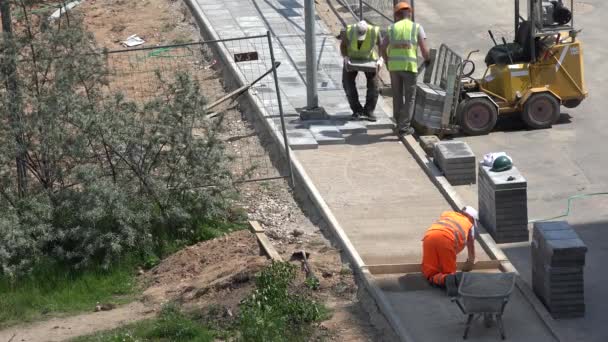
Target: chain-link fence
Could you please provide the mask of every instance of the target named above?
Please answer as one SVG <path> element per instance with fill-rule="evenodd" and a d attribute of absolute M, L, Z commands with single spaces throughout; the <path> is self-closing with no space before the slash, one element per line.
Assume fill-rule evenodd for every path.
<path fill-rule="evenodd" d="M 253 121 L 240 112 L 237 98 L 248 91 L 252 91 L 265 105 L 266 112 L 274 118 L 282 118 L 282 110 L 277 100 L 277 90 L 272 65 L 271 47 L 267 34 L 248 37 L 237 37 L 229 39 L 196 43 L 110 51 L 105 53 L 109 74 L 109 90 L 114 93 L 119 92 L 127 99 L 142 104 L 162 97 L 165 85 L 173 83 L 178 72 L 186 73 L 200 88 L 201 94 L 206 98 L 207 116 L 210 120 L 221 120 L 220 136 L 230 157 L 230 168 L 236 182 L 244 182 L 286 178 L 291 176 L 290 167 L 278 169 L 274 166 L 262 142 L 256 133 Z M 220 45 L 227 50 L 251 87 L 233 82 L 224 82 L 224 66 L 215 57 L 213 51 Z M 203 127 L 195 127 L 195 135 L 203 132 L 196 132 Z M 287 161 L 290 156 L 286 154 Z M 279 124 L 283 121 L 277 120 Z"/>
<path fill-rule="evenodd" d="M 373 24 L 381 27 L 385 27 L 389 25 L 393 22 L 393 17 L 392 12 L 394 4 L 394 0 L 338 0 L 353 16 L 357 20 L 365 19 L 367 21 Z"/>

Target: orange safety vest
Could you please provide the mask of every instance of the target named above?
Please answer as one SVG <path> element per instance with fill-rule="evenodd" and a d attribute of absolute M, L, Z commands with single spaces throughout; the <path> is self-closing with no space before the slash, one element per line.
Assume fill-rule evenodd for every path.
<path fill-rule="evenodd" d="M 470 232 L 473 227 L 473 224 L 468 217 L 460 213 L 452 211 L 447 211 L 442 213 L 438 221 L 437 221 L 427 230 L 427 234 L 430 232 L 439 232 L 447 238 L 454 241 L 455 250 L 457 254 L 464 249 Z"/>

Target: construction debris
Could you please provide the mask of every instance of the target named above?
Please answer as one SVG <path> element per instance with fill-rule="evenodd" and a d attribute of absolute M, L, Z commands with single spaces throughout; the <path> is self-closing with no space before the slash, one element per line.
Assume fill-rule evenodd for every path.
<path fill-rule="evenodd" d="M 58 9 L 49 16 L 48 20 L 52 22 L 53 21 L 59 19 L 62 15 L 66 13 L 78 5 L 85 0 L 78 0 L 66 4 L 64 3 L 61 4 Z"/>
<path fill-rule="evenodd" d="M 122 45 L 126 47 L 132 47 L 141 45 L 145 43 L 145 40 L 138 36 L 139 35 L 134 34 L 134 35 L 129 36 L 126 40 L 122 42 Z"/>

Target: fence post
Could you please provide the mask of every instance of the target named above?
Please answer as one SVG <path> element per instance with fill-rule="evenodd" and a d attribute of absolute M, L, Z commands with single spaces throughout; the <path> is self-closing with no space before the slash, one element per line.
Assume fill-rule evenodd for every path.
<path fill-rule="evenodd" d="M 285 149 L 285 154 L 289 175 L 289 184 L 291 188 L 294 188 L 294 183 L 290 152 L 290 147 L 288 141 L 283 110 L 281 97 L 276 66 L 271 34 L 270 31 L 267 31 L 267 37 L 273 71 L 273 75 L 276 94 L 279 111 L 281 126 Z"/>

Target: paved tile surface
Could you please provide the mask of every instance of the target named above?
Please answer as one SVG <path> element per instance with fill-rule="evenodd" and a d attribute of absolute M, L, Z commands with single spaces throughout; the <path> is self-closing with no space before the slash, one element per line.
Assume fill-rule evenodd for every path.
<path fill-rule="evenodd" d="M 281 65 L 278 69 L 279 86 L 282 96 L 285 115 L 295 115 L 306 106 L 306 53 L 304 35 L 304 7 L 303 0 L 256 0 L 248 1 L 216 0 L 197 0 L 200 7 L 221 39 L 261 35 L 271 32 L 275 58 Z M 366 133 L 366 129 L 383 129 L 392 127 L 392 121 L 383 109 L 383 101 L 380 99 L 375 112 L 379 119 L 375 124 L 370 122 L 348 123 L 351 113 L 341 85 L 342 69 L 342 58 L 339 51 L 339 42 L 329 31 L 317 16 L 316 24 L 317 46 L 316 58 L 318 67 L 317 82 L 320 106 L 324 107 L 337 133 L 328 135 L 313 131 L 307 125 L 286 125 L 289 145 L 295 149 L 317 148 L 317 144 L 343 143 L 345 139 L 338 134 Z M 224 44 L 230 54 L 258 51 L 259 60 L 235 63 L 248 81 L 253 80 L 271 67 L 270 54 L 265 43 L 266 38 L 259 38 L 249 41 L 228 42 Z M 271 114 L 278 116 L 278 105 L 274 91 L 275 87 L 271 77 L 266 77 L 253 89 Z M 365 78 L 360 74 L 358 81 L 361 102 L 365 103 Z M 280 122 L 272 119 L 276 126 Z"/>

